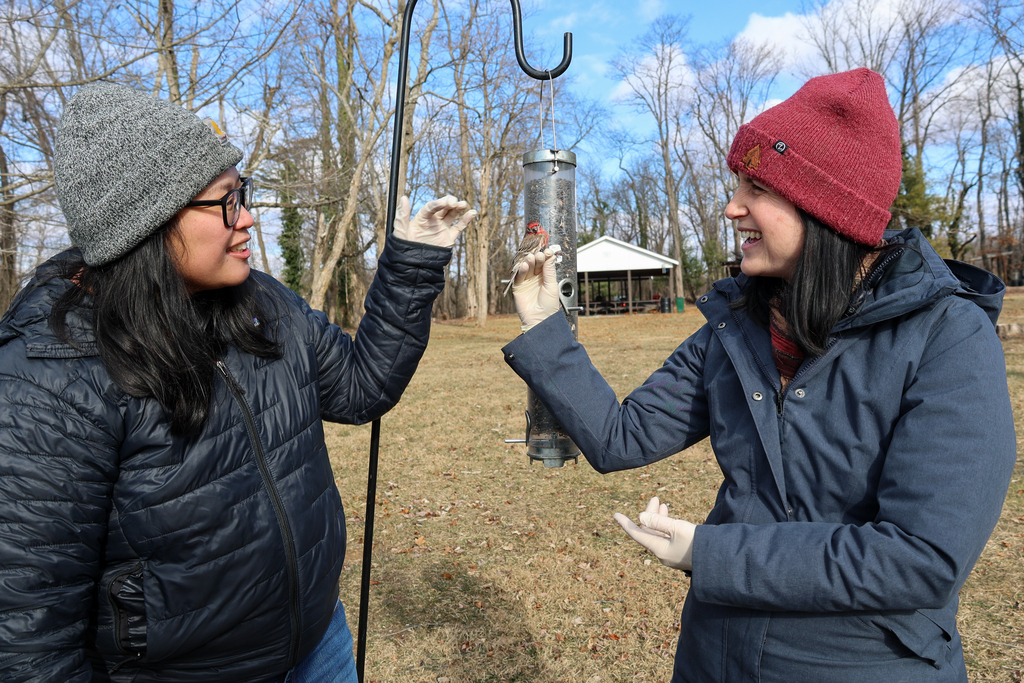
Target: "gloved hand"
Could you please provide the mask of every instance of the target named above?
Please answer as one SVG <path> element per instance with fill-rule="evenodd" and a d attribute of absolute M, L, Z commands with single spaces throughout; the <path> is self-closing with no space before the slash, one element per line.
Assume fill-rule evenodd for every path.
<path fill-rule="evenodd" d="M 526 255 L 514 276 L 512 289 L 515 306 L 521 321 L 521 330 L 526 331 L 551 315 L 559 311 L 560 305 L 557 289 L 555 266 L 557 255 L 561 249 L 560 245 L 554 244 L 540 252 Z"/>
<path fill-rule="evenodd" d="M 477 215 L 476 210 L 470 210 L 467 202 L 459 200 L 449 194 L 441 198 L 432 200 L 422 207 L 410 222 L 410 202 L 407 196 L 400 197 L 394 225 L 394 235 L 402 239 L 442 247 L 453 247 L 459 234 Z"/>
<path fill-rule="evenodd" d="M 644 512 L 640 514 L 641 526 L 637 526 L 627 517 L 620 513 L 615 513 L 614 518 L 630 537 L 653 553 L 666 566 L 686 571 L 692 570 L 692 550 L 696 525 L 685 520 L 675 519 L 668 516 L 668 506 L 660 503 L 658 497 L 653 497 Z"/>

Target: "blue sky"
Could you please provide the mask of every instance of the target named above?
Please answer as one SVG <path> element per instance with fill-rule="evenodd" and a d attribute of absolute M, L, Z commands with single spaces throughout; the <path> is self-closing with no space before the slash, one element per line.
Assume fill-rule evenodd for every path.
<path fill-rule="evenodd" d="M 706 0 L 702 2 L 684 3 L 673 0 L 526 0 L 523 4 L 524 14 L 524 33 L 528 43 L 554 54 L 551 64 L 532 64 L 538 68 L 553 66 L 560 59 L 563 32 L 572 32 L 574 41 L 573 60 L 568 72 L 575 78 L 575 87 L 603 100 L 605 105 L 616 83 L 604 76 L 607 63 L 632 40 L 643 34 L 652 20 L 662 14 L 671 13 L 692 16 L 689 34 L 694 42 L 707 43 L 730 39 L 745 31 L 758 33 L 770 40 L 784 42 L 786 36 L 797 29 L 801 0 Z"/>
<path fill-rule="evenodd" d="M 690 15 L 689 36 L 694 43 L 704 44 L 728 41 L 740 35 L 785 46 L 792 59 L 799 57 L 793 47 L 803 44 L 794 38 L 801 28 L 801 0 L 706 0 L 702 2 L 684 3 L 674 0 L 523 0 L 524 35 L 527 46 L 550 55 L 547 60 L 531 60 L 531 65 L 540 69 L 555 66 L 561 58 L 563 32 L 573 33 L 573 60 L 566 74 L 573 78 L 571 89 L 588 99 L 596 100 L 609 110 L 611 117 L 621 126 L 636 131 L 652 127 L 652 121 L 625 104 L 616 104 L 613 94 L 619 83 L 608 70 L 608 64 L 619 52 L 644 33 L 654 19 L 663 14 Z M 777 81 L 774 88 L 779 99 L 787 97 L 802 83 L 803 78 L 783 74 Z M 593 141 L 585 141 L 577 151 L 587 155 Z M 606 172 L 616 175 L 615 163 L 608 158 Z"/>

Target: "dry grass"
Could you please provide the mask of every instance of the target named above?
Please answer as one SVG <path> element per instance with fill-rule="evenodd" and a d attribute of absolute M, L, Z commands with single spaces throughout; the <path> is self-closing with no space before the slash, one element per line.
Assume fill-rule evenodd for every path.
<path fill-rule="evenodd" d="M 522 437 L 525 387 L 504 363 L 499 348 L 518 332 L 518 321 L 507 317 L 491 320 L 486 330 L 459 324 L 434 325 L 430 346 L 400 405 L 383 419 L 366 670 L 368 682 L 564 681 L 669 681 L 680 610 L 690 581 L 680 572 L 666 569 L 622 533 L 611 519 L 616 510 L 635 516 L 652 494 L 669 501 L 677 515 L 701 520 L 711 508 L 721 476 L 707 442 L 647 468 L 601 476 L 584 462 L 549 471 L 528 462 L 523 445 L 506 446 L 502 439 Z M 1020 595 L 1024 582 L 1024 478 L 1017 472 L 998 528 L 962 594 L 961 626 L 972 681 L 1020 681 L 1024 667 L 1024 610 Z M 581 338 L 593 360 L 621 398 L 650 374 L 704 319 L 690 306 L 684 314 L 581 319 Z M 328 426 L 328 436 L 337 479 L 349 516 L 350 545 L 340 588 L 355 632 L 358 608 L 369 427 Z M 1018 420 L 1024 419 L 1024 339 L 1005 342 L 1011 393 Z M 1002 322 L 1024 321 L 1024 294 L 1009 297 Z"/>

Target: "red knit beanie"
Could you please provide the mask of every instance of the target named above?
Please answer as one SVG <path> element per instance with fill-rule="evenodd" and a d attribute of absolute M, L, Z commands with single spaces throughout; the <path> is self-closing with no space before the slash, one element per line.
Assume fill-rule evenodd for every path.
<path fill-rule="evenodd" d="M 897 122 L 888 100 L 882 76 L 868 69 L 862 68 L 846 72 L 812 78 L 788 99 L 760 114 L 739 129 L 726 161 L 732 171 L 746 173 L 839 233 L 859 243 L 872 246 L 878 243 L 890 218 L 889 209 L 898 192 L 902 168 L 901 145 Z"/>

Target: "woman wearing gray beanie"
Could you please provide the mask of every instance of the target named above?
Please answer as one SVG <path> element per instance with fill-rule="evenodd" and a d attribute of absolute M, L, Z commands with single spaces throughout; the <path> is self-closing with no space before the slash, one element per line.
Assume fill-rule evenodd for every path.
<path fill-rule="evenodd" d="M 248 267 L 251 184 L 234 169 L 243 155 L 215 128 L 182 108 L 126 87 L 102 84 L 82 88 L 67 105 L 56 137 L 55 184 L 75 248 L 43 264 L 0 323 L 0 679 L 5 681 L 264 682 L 355 682 L 352 641 L 337 592 L 346 546 L 345 515 L 327 455 L 322 420 L 365 424 L 397 403 L 427 344 L 431 303 L 444 286 L 444 269 L 458 234 L 476 215 L 452 196 L 430 202 L 411 220 L 406 200 L 382 252 L 357 336 L 350 337 L 277 281 Z"/>

